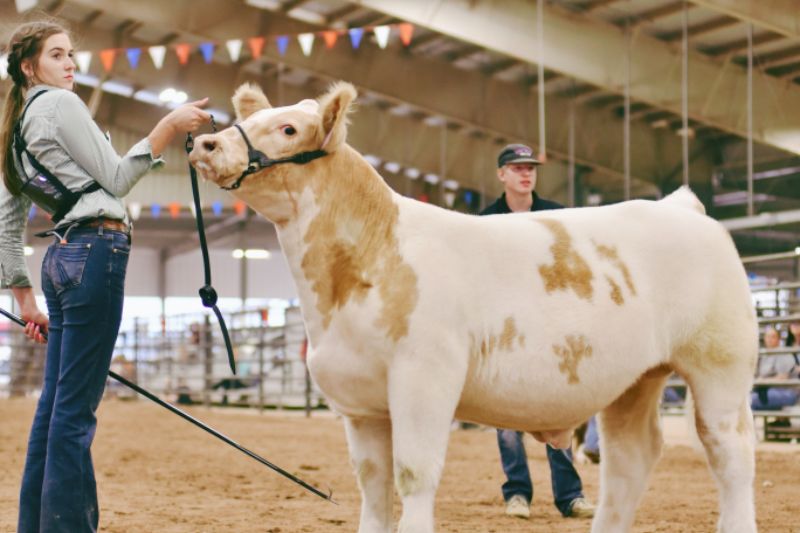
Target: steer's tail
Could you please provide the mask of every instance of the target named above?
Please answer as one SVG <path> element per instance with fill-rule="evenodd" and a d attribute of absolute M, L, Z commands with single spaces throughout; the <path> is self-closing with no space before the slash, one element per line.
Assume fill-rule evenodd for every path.
<path fill-rule="evenodd" d="M 683 186 L 678 189 L 661 200 L 665 202 L 670 202 L 680 206 L 693 209 L 702 214 L 706 213 L 705 208 L 694 193 L 690 190 L 688 186 Z"/>

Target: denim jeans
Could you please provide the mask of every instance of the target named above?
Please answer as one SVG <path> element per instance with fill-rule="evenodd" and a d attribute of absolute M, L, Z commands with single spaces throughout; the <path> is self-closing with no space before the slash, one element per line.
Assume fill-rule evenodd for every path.
<path fill-rule="evenodd" d="M 527 459 L 521 432 L 512 430 L 498 429 L 497 433 L 502 465 L 507 480 L 502 487 L 503 496 L 507 502 L 513 495 L 522 495 L 529 503 L 533 498 L 533 488 L 530 476 Z M 572 462 L 572 455 L 571 450 L 565 450 L 555 449 L 547 444 L 546 449 L 551 471 L 552 490 L 554 497 L 554 503 L 563 516 L 569 516 L 573 501 L 577 498 L 583 497 L 581 480 Z"/>
<path fill-rule="evenodd" d="M 760 387 L 758 391 L 751 392 L 751 408 L 754 410 L 779 410 L 783 408 L 797 404 L 800 397 L 798 391 L 791 388 L 769 387 L 770 388 Z"/>
<path fill-rule="evenodd" d="M 596 417 L 592 416 L 588 421 L 584 441 L 584 449 L 589 452 L 595 453 L 599 453 L 599 434 L 598 434 Z"/>
<path fill-rule="evenodd" d="M 99 519 L 96 485 L 90 449 L 96 430 L 95 412 L 101 400 L 120 323 L 124 296 L 124 282 L 130 248 L 127 234 L 100 228 L 75 228 L 68 233 L 67 243 L 56 242 L 48 248 L 42 266 L 42 287 L 46 299 L 50 323 L 43 386 L 31 429 L 20 495 L 18 533 L 80 533 L 96 531 Z"/>

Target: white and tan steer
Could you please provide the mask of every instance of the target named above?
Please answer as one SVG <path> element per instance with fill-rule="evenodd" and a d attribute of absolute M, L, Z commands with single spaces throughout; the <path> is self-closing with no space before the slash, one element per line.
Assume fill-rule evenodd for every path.
<path fill-rule="evenodd" d="M 395 194 L 361 155 L 345 143 L 348 109 L 356 94 L 351 85 L 341 82 L 319 99 L 273 109 L 259 88 L 243 85 L 233 98 L 240 126 L 255 148 L 275 160 L 323 148 L 328 154 L 304 164 L 288 162 L 264 168 L 246 177 L 235 194 L 274 224 L 297 286 L 310 342 L 308 361 L 311 374 L 335 410 L 343 415 L 350 453 L 362 495 L 360 533 L 392 532 L 393 483 L 403 502 L 399 532 L 432 533 L 435 492 L 440 479 L 453 418 L 527 431 L 555 443 L 599 410 L 602 449 L 600 503 L 592 528 L 594 533 L 627 532 L 662 444 L 658 405 L 665 380 L 673 370 L 685 378 L 695 399 L 695 421 L 720 494 L 720 532 L 755 532 L 753 492 L 754 470 L 754 432 L 748 397 L 757 354 L 757 328 L 745 273 L 730 237 L 719 223 L 704 215 L 702 206 L 689 190 L 681 190 L 660 201 L 631 201 L 612 206 L 481 217 L 453 212 Z M 226 187 L 236 182 L 248 165 L 246 138 L 234 127 L 197 138 L 191 160 L 206 178 Z"/>

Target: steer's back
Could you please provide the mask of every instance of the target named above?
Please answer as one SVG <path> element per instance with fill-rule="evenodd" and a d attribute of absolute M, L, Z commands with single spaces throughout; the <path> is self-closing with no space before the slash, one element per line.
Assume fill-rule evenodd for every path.
<path fill-rule="evenodd" d="M 447 339 L 437 357 L 450 357 L 454 369 L 463 368 L 467 377 L 458 416 L 509 428 L 529 424 L 529 429 L 556 429 L 581 421 L 619 395 L 646 370 L 670 361 L 675 351 L 692 340 L 710 322 L 731 332 L 752 319 L 748 286 L 738 255 L 727 232 L 716 222 L 692 208 L 693 195 L 659 201 L 632 201 L 612 206 L 477 217 L 459 215 L 408 203 L 401 207 L 401 240 L 404 255 L 419 277 L 419 304 L 411 320 L 411 335 L 431 336 L 430 322 L 435 317 L 438 335 Z M 721 316 L 730 316 L 729 325 L 715 322 Z M 417 340 L 438 347 L 437 339 Z M 746 332 L 741 340 L 749 343 L 752 337 Z"/>

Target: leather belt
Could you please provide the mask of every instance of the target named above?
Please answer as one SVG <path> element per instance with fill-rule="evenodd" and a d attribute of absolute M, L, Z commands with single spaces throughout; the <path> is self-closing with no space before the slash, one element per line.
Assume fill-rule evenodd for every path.
<path fill-rule="evenodd" d="M 99 218 L 88 221 L 80 225 L 80 227 L 102 227 L 109 230 L 120 231 L 125 233 L 129 233 L 129 226 L 121 220 Z"/>

